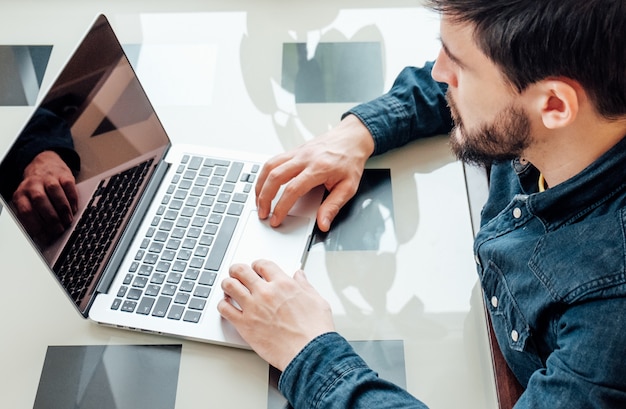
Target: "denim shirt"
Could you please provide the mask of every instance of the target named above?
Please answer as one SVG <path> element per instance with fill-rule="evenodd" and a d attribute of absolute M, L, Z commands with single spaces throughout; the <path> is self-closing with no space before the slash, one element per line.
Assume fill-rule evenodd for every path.
<path fill-rule="evenodd" d="M 478 273 L 487 307 L 500 348 L 509 366 L 525 389 L 515 408 L 626 408 L 626 299 L 626 138 L 576 176 L 543 192 L 538 192 L 538 171 L 531 165 L 517 161 L 494 164 L 491 169 L 489 198 L 482 211 L 481 224 L 474 246 Z M 424 404 L 400 388 L 381 379 L 355 353 L 345 339 L 336 333 L 327 333 L 310 342 L 288 366 L 280 379 L 279 388 L 295 408 L 425 408 Z M 358 106 L 349 112 L 360 118 L 370 131 L 375 141 L 375 154 L 379 154 L 418 138 L 449 131 L 451 122 L 445 101 L 445 86 L 434 81 L 429 74 L 433 64 L 427 64 L 423 69 L 409 68 L 402 71 L 389 93 L 371 102 Z"/>

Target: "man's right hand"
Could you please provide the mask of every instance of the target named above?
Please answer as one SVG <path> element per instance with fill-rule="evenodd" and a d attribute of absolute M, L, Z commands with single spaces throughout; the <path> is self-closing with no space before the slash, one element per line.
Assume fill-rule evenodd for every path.
<path fill-rule="evenodd" d="M 317 215 L 317 223 L 320 230 L 328 231 L 332 222 L 340 210 L 356 193 L 361 179 L 366 161 L 374 151 L 374 141 L 369 131 L 355 115 L 347 115 L 336 127 L 293 150 L 276 156 L 267 161 L 259 175 L 256 187 L 256 196 L 259 218 L 265 219 L 271 215 L 270 224 L 275 227 L 280 225 L 298 199 L 316 186 L 324 185 L 329 192 L 319 209 Z M 285 185 L 282 195 L 271 210 L 272 202 L 282 185 Z"/>
<path fill-rule="evenodd" d="M 71 171 L 58 154 L 52 151 L 44 151 L 36 156 L 24 170 L 23 179 L 13 195 L 13 203 L 18 217 L 24 225 L 28 233 L 37 241 L 47 243 L 62 234 L 73 221 L 73 216 L 77 210 L 78 196 L 75 184 L 75 179 Z"/>

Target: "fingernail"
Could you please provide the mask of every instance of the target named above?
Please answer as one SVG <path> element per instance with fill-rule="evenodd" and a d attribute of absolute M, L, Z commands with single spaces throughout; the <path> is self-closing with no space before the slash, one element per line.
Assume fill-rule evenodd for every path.
<path fill-rule="evenodd" d="M 324 217 L 322 221 L 322 226 L 320 226 L 321 229 L 325 231 L 327 231 L 329 228 L 330 224 L 330 220 L 328 217 Z"/>

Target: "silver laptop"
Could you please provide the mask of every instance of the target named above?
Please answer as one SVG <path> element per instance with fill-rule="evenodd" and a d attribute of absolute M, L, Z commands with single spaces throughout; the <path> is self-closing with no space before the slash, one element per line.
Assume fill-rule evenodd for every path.
<path fill-rule="evenodd" d="M 246 348 L 246 344 L 233 327 L 219 316 L 215 306 L 223 296 L 219 282 L 228 274 L 228 267 L 236 262 L 248 263 L 259 258 L 272 259 L 289 274 L 301 267 L 309 245 L 323 191 L 319 188 L 300 199 L 282 226 L 275 229 L 257 218 L 254 196 L 254 183 L 265 157 L 250 153 L 221 151 L 210 147 L 172 145 L 155 113 L 109 23 L 104 16 L 99 15 L 0 164 L 2 199 L 80 313 L 99 323 L 130 329 L 178 336 L 190 339 Z M 40 235 L 41 224 L 19 220 L 12 201 L 13 193 L 21 181 L 21 171 L 40 150 L 55 151 L 75 175 L 79 207 L 69 228 L 60 235 Z"/>

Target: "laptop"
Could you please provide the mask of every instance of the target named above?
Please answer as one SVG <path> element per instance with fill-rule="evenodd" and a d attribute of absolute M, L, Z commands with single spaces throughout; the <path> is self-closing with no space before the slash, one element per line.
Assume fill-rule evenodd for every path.
<path fill-rule="evenodd" d="M 96 19 L 0 163 L 2 200 L 80 314 L 100 324 L 243 348 L 249 348 L 233 327 L 218 314 L 216 307 L 223 294 L 220 283 L 234 262 L 249 263 L 258 258 L 272 259 L 290 275 L 303 266 L 315 224 L 315 216 L 323 195 L 321 187 L 300 198 L 283 224 L 274 229 L 256 215 L 254 182 L 266 157 L 254 153 L 223 151 L 209 147 L 172 144 L 160 122 L 106 17 L 100 14 Z M 17 217 L 12 198 L 24 167 L 42 149 L 55 151 L 74 174 L 78 196 L 78 209 L 70 226 L 59 236 L 42 238 L 31 225 Z"/>

